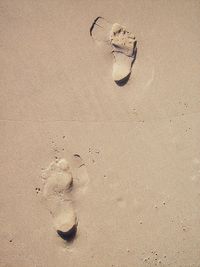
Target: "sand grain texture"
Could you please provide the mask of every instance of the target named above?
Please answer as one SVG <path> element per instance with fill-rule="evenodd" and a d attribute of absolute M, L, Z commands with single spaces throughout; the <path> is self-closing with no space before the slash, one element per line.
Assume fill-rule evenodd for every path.
<path fill-rule="evenodd" d="M 196 267 L 200 266 L 199 250 L 200 246 L 200 134 L 200 90 L 200 2 L 195 0 L 154 1 L 150 0 L 121 1 L 117 0 L 105 1 L 63 1 L 3 0 L 0 4 L 0 59 L 1 73 L 0 124 L 1 148 L 0 237 L 0 267 L 62 267 L 66 266 L 83 267 L 118 267 L 147 266 Z M 66 157 L 72 169 L 76 169 L 75 179 L 76 185 L 73 197 L 73 203 L 78 219 L 78 230 L 75 240 L 69 244 L 57 236 L 52 223 L 52 216 L 42 203 L 42 184 L 41 173 L 50 163 Z M 123 88 L 115 84 L 112 79 L 113 54 L 101 45 L 95 45 L 89 34 L 91 23 L 98 15 L 127 27 L 136 36 L 138 43 L 137 57 L 128 83 Z M 79 168 L 79 163 L 72 160 L 74 154 L 81 155 L 85 165 Z"/>

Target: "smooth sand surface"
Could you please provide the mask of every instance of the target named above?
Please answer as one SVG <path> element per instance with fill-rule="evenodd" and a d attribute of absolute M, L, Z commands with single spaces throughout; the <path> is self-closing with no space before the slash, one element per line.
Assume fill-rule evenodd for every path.
<path fill-rule="evenodd" d="M 0 266 L 5 267 L 110 267 L 170 266 L 199 267 L 200 263 L 200 118 L 200 1 L 190 0 L 158 1 L 150 0 L 112 0 L 108 1 L 70 0 L 43 1 L 23 0 L 1 0 L 0 5 L 0 51 L 1 81 L 0 114 L 1 156 L 0 229 Z M 74 203 L 78 217 L 78 229 L 76 237 L 72 243 L 66 243 L 55 233 L 49 211 L 43 206 L 41 173 L 55 158 L 66 158 L 72 165 L 71 159 L 74 153 L 80 154 L 86 164 L 89 181 L 83 191 L 80 178 L 81 195 L 75 199 Z M 124 87 L 119 87 L 112 81 L 112 70 L 113 58 L 108 48 L 95 44 L 89 34 L 91 23 L 98 15 L 125 26 L 137 37 L 138 52 L 130 79 Z"/>

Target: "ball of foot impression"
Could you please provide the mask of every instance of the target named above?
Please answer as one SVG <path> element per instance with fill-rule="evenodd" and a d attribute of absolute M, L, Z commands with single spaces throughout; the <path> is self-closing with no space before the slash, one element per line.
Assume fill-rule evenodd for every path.
<path fill-rule="evenodd" d="M 63 158 L 64 159 L 60 159 L 58 163 L 57 164 L 57 165 L 60 169 L 64 171 L 68 171 L 69 169 L 69 164 L 67 160 Z"/>

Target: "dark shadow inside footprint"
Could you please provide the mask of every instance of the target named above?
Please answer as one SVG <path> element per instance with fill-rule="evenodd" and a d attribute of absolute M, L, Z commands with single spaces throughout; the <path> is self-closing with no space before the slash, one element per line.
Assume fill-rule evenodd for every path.
<path fill-rule="evenodd" d="M 75 225 L 67 232 L 63 232 L 59 230 L 57 230 L 57 234 L 64 240 L 68 242 L 72 242 L 74 239 L 76 235 L 77 231 L 77 225 Z"/>
<path fill-rule="evenodd" d="M 126 77 L 119 81 L 115 81 L 116 84 L 121 87 L 125 85 L 128 81 L 130 77 L 131 73 L 131 71 Z"/>

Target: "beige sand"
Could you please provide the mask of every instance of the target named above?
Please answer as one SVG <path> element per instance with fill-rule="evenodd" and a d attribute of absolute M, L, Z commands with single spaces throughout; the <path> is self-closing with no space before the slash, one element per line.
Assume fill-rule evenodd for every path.
<path fill-rule="evenodd" d="M 195 0 L 156 1 L 152 0 L 70 1 L 2 0 L 0 4 L 1 110 L 1 182 L 0 205 L 0 267 L 65 267 L 109 267 L 171 266 L 200 267 L 200 151 L 200 74 L 200 2 Z M 42 203 L 42 189 L 41 168 L 46 169 L 53 160 L 66 158 L 74 169 L 73 154 L 79 154 L 83 158 L 88 175 L 87 186 L 79 179 L 80 194 L 73 199 L 78 219 L 78 229 L 76 237 L 73 242 L 67 243 L 57 236 L 52 223 L 52 216 Z M 99 15 L 125 26 L 137 37 L 138 54 L 129 81 L 124 87 L 119 87 L 112 81 L 112 70 L 113 58 L 109 49 L 100 45 L 95 45 L 89 34 L 90 23 Z"/>

